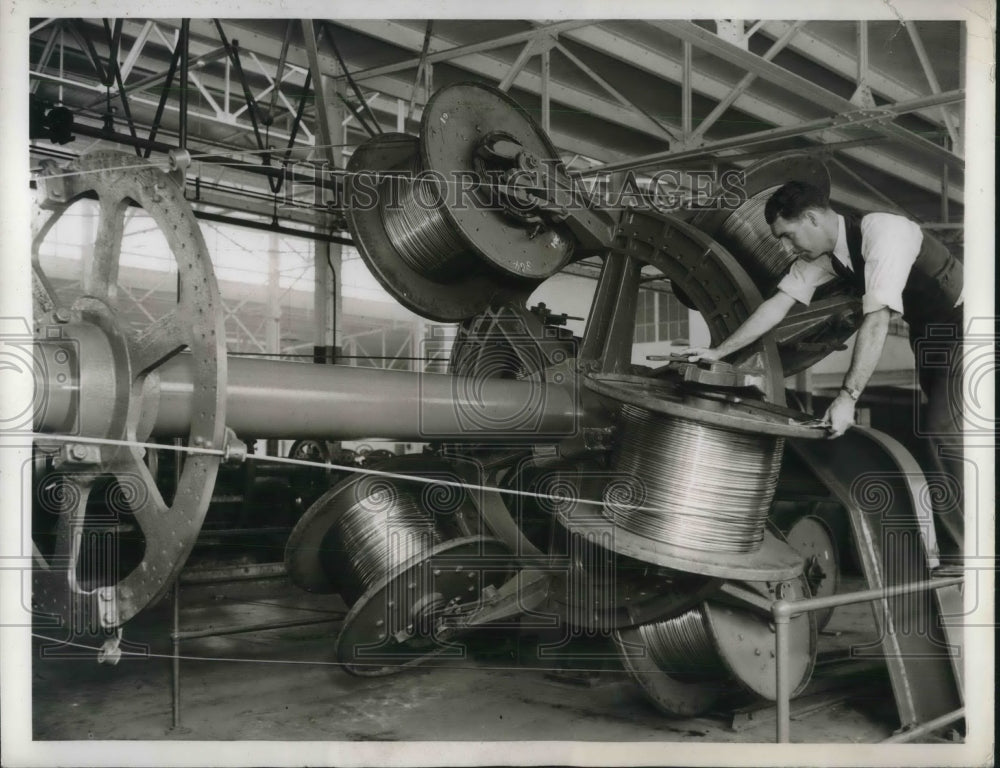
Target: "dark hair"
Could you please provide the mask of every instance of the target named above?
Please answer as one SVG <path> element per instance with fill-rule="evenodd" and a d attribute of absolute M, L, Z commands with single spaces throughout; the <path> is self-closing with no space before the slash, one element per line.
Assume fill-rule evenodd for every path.
<path fill-rule="evenodd" d="M 798 181 L 789 181 L 775 191 L 767 201 L 764 212 L 765 219 L 768 225 L 772 225 L 777 217 L 790 220 L 798 219 L 808 208 L 817 208 L 824 209 L 829 208 L 829 197 L 823 190 L 809 183 Z"/>

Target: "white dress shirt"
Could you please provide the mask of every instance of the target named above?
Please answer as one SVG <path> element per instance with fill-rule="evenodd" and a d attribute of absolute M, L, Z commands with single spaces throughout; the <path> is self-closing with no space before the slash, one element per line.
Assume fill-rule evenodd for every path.
<path fill-rule="evenodd" d="M 862 312 L 867 314 L 886 307 L 899 314 L 903 313 L 902 293 L 923 241 L 923 233 L 919 225 L 905 217 L 887 213 L 870 213 L 861 218 L 862 254 L 865 264 L 865 293 L 862 300 Z M 843 215 L 838 215 L 838 237 L 832 253 L 823 255 L 811 263 L 798 258 L 779 284 L 777 289 L 808 306 L 816 288 L 838 276 L 829 260 L 836 257 L 847 269 L 853 269 L 847 244 L 845 223 Z"/>

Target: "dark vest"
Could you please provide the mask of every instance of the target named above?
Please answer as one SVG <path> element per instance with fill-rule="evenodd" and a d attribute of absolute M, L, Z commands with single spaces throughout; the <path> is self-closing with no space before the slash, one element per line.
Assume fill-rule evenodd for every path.
<path fill-rule="evenodd" d="M 954 317 L 954 306 L 962 293 L 963 283 L 963 264 L 952 255 L 944 245 L 925 232 L 920 250 L 910 272 L 902 294 L 904 319 L 910 324 L 921 323 L 948 322 Z M 864 267 L 862 244 L 861 218 L 844 214 L 846 235 L 853 271 L 844 275 L 852 285 L 859 296 L 865 294 Z M 831 254 L 831 261 L 839 275 L 843 268 Z"/>

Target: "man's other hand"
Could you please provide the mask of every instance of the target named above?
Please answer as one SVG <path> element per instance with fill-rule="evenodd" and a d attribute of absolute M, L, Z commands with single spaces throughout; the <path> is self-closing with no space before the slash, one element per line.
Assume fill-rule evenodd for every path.
<path fill-rule="evenodd" d="M 847 393 L 841 392 L 833 401 L 825 413 L 823 421 L 830 425 L 830 437 L 834 438 L 843 435 L 847 429 L 855 424 L 855 402 Z"/>
<path fill-rule="evenodd" d="M 689 362 L 696 362 L 700 360 L 713 361 L 720 359 L 721 355 L 715 348 L 709 348 L 691 347 L 681 351 L 680 354 L 687 357 Z"/>

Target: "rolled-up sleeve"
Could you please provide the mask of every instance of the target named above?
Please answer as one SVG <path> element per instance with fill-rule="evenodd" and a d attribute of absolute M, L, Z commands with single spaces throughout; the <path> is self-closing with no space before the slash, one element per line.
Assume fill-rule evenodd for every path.
<path fill-rule="evenodd" d="M 802 304 L 809 305 L 816 288 L 836 276 L 829 264 L 829 257 L 824 256 L 813 262 L 806 262 L 800 259 L 793 262 L 788 272 L 777 285 L 778 290 L 788 295 Z"/>
<path fill-rule="evenodd" d="M 862 252 L 865 263 L 865 292 L 862 303 L 863 314 L 867 314 L 885 307 L 902 315 L 903 309 L 902 294 L 912 267 L 920 251 L 923 234 L 918 224 L 900 216 L 883 213 L 873 213 L 864 217 L 861 222 L 862 240 Z"/>

